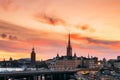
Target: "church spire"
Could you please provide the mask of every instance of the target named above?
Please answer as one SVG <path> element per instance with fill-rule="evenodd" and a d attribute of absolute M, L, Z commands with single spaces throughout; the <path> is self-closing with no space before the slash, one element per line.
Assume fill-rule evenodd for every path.
<path fill-rule="evenodd" d="M 71 46 L 70 36 L 70 32 L 69 34 L 68 42 L 68 46 Z"/>
<path fill-rule="evenodd" d="M 68 41 L 67 52 L 67 56 L 72 56 L 72 50 L 70 37 L 70 32 L 68 36 Z"/>

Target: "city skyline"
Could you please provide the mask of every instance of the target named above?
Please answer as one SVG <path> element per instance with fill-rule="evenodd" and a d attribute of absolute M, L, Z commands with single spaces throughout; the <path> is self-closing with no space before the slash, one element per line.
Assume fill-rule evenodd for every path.
<path fill-rule="evenodd" d="M 101 0 L 98 1 L 94 0 L 90 0 L 92 1 L 86 0 L 65 0 L 67 1 L 59 0 L 55 0 L 51 1 L 47 0 L 19 0 L 0 0 L 0 60 L 7 59 L 7 60 L 11 57 L 13 57 L 13 59 L 26 58 L 30 58 L 30 57 L 31 50 L 34 44 L 36 55 L 37 60 L 41 60 L 42 59 L 44 60 L 55 57 L 59 52 L 60 56 L 65 55 L 66 55 L 66 50 L 69 31 L 71 34 L 71 41 L 73 52 L 77 54 L 77 56 L 88 56 L 89 53 L 89 55 L 99 57 L 99 59 L 105 58 L 110 59 L 114 59 L 118 56 L 120 55 L 120 33 L 119 35 L 120 27 L 120 22 L 119 24 L 120 18 L 119 16 L 120 12 L 120 4 L 119 6 L 120 1 L 116 0 L 105 0 L 107 1 Z"/>

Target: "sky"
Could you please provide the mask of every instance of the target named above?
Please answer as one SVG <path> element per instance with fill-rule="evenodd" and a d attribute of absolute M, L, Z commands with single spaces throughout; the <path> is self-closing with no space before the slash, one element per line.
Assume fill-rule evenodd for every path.
<path fill-rule="evenodd" d="M 61 57 L 66 55 L 66 50 L 68 39 L 68 35 L 70 31 L 71 37 L 71 43 L 73 51 L 73 56 L 75 52 L 76 53 L 78 57 L 83 56 L 87 57 L 89 53 L 89 55 L 94 57 L 95 56 L 99 58 L 99 59 L 103 59 L 104 57 L 107 59 L 113 59 L 118 58 L 116 57 L 120 55 L 120 18 L 120 4 L 119 6 L 120 0 L 0 0 L 0 60 L 4 60 L 4 59 L 8 60 L 11 56 L 13 59 L 26 58 L 30 58 L 30 54 L 32 50 L 33 46 L 35 49 L 37 60 L 44 60 L 55 57 L 58 53 Z"/>

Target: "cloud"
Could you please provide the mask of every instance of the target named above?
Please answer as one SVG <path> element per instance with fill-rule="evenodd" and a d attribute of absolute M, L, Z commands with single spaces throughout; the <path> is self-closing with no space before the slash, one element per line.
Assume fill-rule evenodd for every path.
<path fill-rule="evenodd" d="M 70 32 L 70 29 L 72 25 L 63 18 L 55 15 L 53 14 L 48 13 L 50 14 L 48 14 L 44 13 L 40 12 L 42 13 L 38 13 L 33 16 L 35 18 L 33 19 L 41 23 L 50 25 L 55 26 L 60 26 L 64 27 L 65 30 L 69 32 Z"/>
<path fill-rule="evenodd" d="M 88 31 L 92 33 L 95 32 L 95 29 L 94 29 L 88 25 L 83 25 L 77 24 L 73 26 L 77 29 L 80 29 L 82 31 Z"/>
<path fill-rule="evenodd" d="M 114 49 L 120 49 L 119 46 L 120 48 L 120 41 L 116 41 L 102 40 L 96 39 L 88 37 L 84 37 L 79 34 L 71 34 L 71 38 L 74 40 L 80 42 L 78 43 L 83 42 L 85 43 L 83 44 L 88 44 L 92 45 L 96 47 L 99 46 L 100 48 L 100 46 L 104 48 L 107 47 L 105 48 Z M 114 45 L 114 46 L 113 47 L 113 45 Z"/>
<path fill-rule="evenodd" d="M 89 27 L 86 25 L 85 25 L 80 28 L 83 30 L 87 30 Z"/>
<path fill-rule="evenodd" d="M 8 10 L 13 1 L 14 0 L 4 0 L 2 4 L 2 6 L 4 10 Z"/>
<path fill-rule="evenodd" d="M 71 34 L 71 38 L 74 40 L 78 41 L 82 40 L 81 41 L 85 40 L 84 41 L 87 39 L 84 37 L 83 38 L 81 34 L 73 34 L 75 33 Z"/>
<path fill-rule="evenodd" d="M 6 39 L 13 40 L 17 40 L 18 39 L 17 36 L 9 34 L 2 33 L 1 36 L 1 38 Z"/>
<path fill-rule="evenodd" d="M 1 6 L 5 11 L 9 11 L 10 10 L 14 11 L 18 10 L 19 6 L 18 8 L 18 5 L 14 4 L 14 1 L 16 0 L 4 0 L 3 2 L 2 0 Z"/>
<path fill-rule="evenodd" d="M 9 35 L 9 39 L 12 40 L 17 40 L 17 37 L 12 35 Z"/>
<path fill-rule="evenodd" d="M 87 25 L 81 25 L 77 24 L 76 26 L 75 24 L 75 28 L 80 29 L 84 31 L 84 30 L 88 30 L 89 28 L 89 26 Z"/>
<path fill-rule="evenodd" d="M 40 21 L 38 22 L 44 23 L 55 26 L 58 25 L 60 25 L 67 26 L 67 22 L 61 18 L 58 17 L 54 15 L 48 15 L 44 13 L 43 14 L 39 13 L 34 16 L 35 20 Z"/>
<path fill-rule="evenodd" d="M 115 41 L 103 40 L 99 40 L 90 38 L 86 38 L 90 43 L 103 44 L 108 45 L 112 45 L 120 43 L 120 41 Z"/>
<path fill-rule="evenodd" d="M 50 50 L 56 48 L 56 46 L 60 46 L 59 47 L 64 45 L 64 42 L 60 40 L 61 38 L 61 34 L 53 32 L 46 31 L 42 30 L 37 30 L 25 28 L 17 25 L 12 24 L 5 22 L 0 21 L 0 45 L 1 45 L 0 48 L 2 50 L 13 52 L 26 52 L 26 50 L 30 48 L 30 50 L 34 43 L 35 46 L 41 47 L 39 48 L 43 50 L 40 51 L 44 51 L 43 52 L 47 50 Z M 57 38 L 52 38 L 54 37 L 59 37 Z M 3 38 L 4 36 L 4 40 Z"/>
<path fill-rule="evenodd" d="M 5 39 L 14 40 L 26 40 L 30 38 L 30 37 L 34 37 L 36 33 L 37 36 L 38 35 L 38 31 L 30 29 L 20 26 L 9 23 L 8 22 L 0 21 L 0 32 L 2 39 L 4 35 L 5 37 L 6 35 Z M 43 30 L 43 32 L 44 32 L 44 31 Z M 42 33 L 42 32 L 41 31 L 41 33 Z M 39 32 L 39 34 L 40 34 L 40 33 Z"/>
<path fill-rule="evenodd" d="M 2 38 L 6 38 L 8 36 L 4 33 L 2 33 L 1 36 Z"/>
<path fill-rule="evenodd" d="M 88 37 L 85 37 L 80 34 L 71 34 L 72 43 L 73 41 L 77 41 L 77 43 L 75 43 L 72 45 L 74 49 L 77 49 L 78 51 L 79 54 L 80 52 L 80 56 L 83 52 L 83 55 L 88 54 L 88 53 L 93 56 L 94 55 L 95 56 L 99 56 L 99 58 L 101 58 L 105 57 L 109 59 L 109 58 L 113 58 L 114 57 L 115 59 L 116 55 L 119 55 L 120 49 L 120 41 L 116 41 L 104 40 L 97 39 Z M 112 56 L 109 56 L 110 55 Z"/>
<path fill-rule="evenodd" d="M 0 40 L 0 46 L 1 44 L 0 49 L 0 50 L 12 52 L 17 52 L 18 50 L 18 53 L 20 48 L 17 47 L 19 47 L 18 44 L 18 42 L 15 42 L 6 40 Z M 12 47 L 15 45 L 16 45 L 16 47 Z"/>
<path fill-rule="evenodd" d="M 66 34 L 62 33 L 56 33 L 43 30 L 37 30 L 25 28 L 24 27 L 12 24 L 3 22 L 0 21 L 0 36 L 2 39 L 0 41 L 0 50 L 2 50 L 10 52 L 26 52 L 26 53 L 30 52 L 31 49 L 33 45 L 34 44 L 36 48 L 40 48 L 37 50 L 42 53 L 41 54 L 45 56 L 49 53 L 49 54 L 53 56 L 51 57 L 55 56 L 58 51 L 61 51 L 60 55 L 61 54 L 66 53 L 66 48 L 64 47 L 68 45 L 67 44 L 68 34 L 66 37 Z M 88 52 L 93 50 L 93 55 L 98 54 L 99 52 L 100 56 L 102 53 L 111 54 L 115 52 L 117 54 L 119 52 L 120 46 L 120 42 L 118 41 L 101 40 L 89 37 L 85 37 L 81 34 L 77 34 L 71 34 L 72 45 L 73 49 L 74 50 L 78 53 L 84 53 L 85 51 L 86 55 Z M 58 38 L 55 38 L 56 37 Z M 78 43 L 75 43 L 76 42 Z"/>
<path fill-rule="evenodd" d="M 43 39 L 47 39 L 54 40 L 52 39 L 56 40 L 54 37 L 53 39 L 53 35 L 55 37 L 61 36 L 57 39 L 59 39 L 62 37 L 63 33 L 53 32 L 46 30 L 42 29 L 42 30 L 31 29 L 20 26 L 5 22 L 0 21 L 0 34 L 4 34 L 8 36 L 6 38 L 12 39 L 16 39 L 17 37 L 17 40 L 22 41 L 36 40 Z"/>
<path fill-rule="evenodd" d="M 72 31 L 70 30 L 71 29 L 71 27 L 77 28 L 76 29 L 80 29 L 81 31 L 88 31 L 92 33 L 96 31 L 91 27 L 89 25 L 85 24 L 85 25 L 76 24 L 75 25 L 73 23 L 71 23 L 63 18 L 61 17 L 56 14 L 54 14 L 52 13 L 52 14 L 49 13 L 49 14 L 46 14 L 46 13 L 42 12 L 41 13 L 36 13 L 35 15 L 33 15 L 34 19 L 35 20 L 41 23 L 43 23 L 43 24 L 48 24 L 53 26 L 58 26 L 60 25 L 63 27 L 69 32 L 69 31 Z M 57 16 L 56 15 L 57 15 Z"/>

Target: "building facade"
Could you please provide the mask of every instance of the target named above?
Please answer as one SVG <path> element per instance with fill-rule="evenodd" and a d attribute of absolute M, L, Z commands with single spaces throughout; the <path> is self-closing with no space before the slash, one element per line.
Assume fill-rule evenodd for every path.
<path fill-rule="evenodd" d="M 53 70 L 67 70 L 79 68 L 84 68 L 82 67 L 87 68 L 96 68 L 97 65 L 96 65 L 98 57 L 97 59 L 96 57 L 92 58 L 78 57 L 77 57 L 75 52 L 73 57 L 72 54 L 72 49 L 70 37 L 70 35 L 69 33 L 68 40 L 68 44 L 66 52 L 66 56 L 62 56 L 60 57 L 58 53 L 57 56 L 53 59 L 52 59 L 50 63 L 47 64 L 49 64 L 48 67 L 49 68 Z"/>

